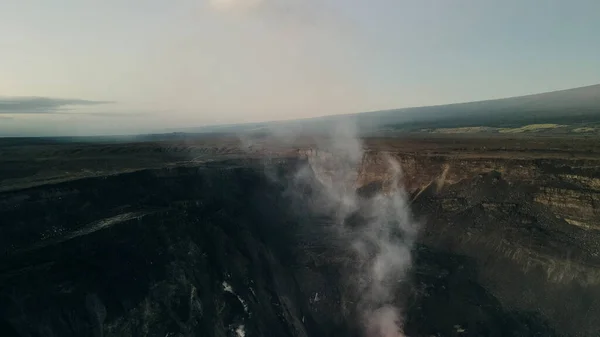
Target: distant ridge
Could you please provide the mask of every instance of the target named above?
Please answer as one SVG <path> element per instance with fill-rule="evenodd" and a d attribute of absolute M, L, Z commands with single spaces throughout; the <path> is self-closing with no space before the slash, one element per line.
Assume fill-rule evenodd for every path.
<path fill-rule="evenodd" d="M 600 123 L 600 84 L 577 88 L 505 98 L 453 104 L 406 108 L 320 117 L 282 122 L 259 123 L 248 125 L 244 129 L 274 126 L 291 126 L 320 131 L 328 131 L 333 124 L 345 122 L 356 123 L 360 130 L 366 132 L 384 129 L 394 129 L 415 130 L 421 128 L 442 128 L 478 126 L 503 127 L 518 127 L 529 124 L 547 123 L 572 124 Z M 236 125 L 235 129 L 239 130 L 242 125 Z"/>
<path fill-rule="evenodd" d="M 575 98 L 579 100 L 594 100 L 596 104 L 600 103 L 600 84 L 598 84 L 580 87 L 565 89 L 555 90 L 547 92 L 523 95 L 513 96 L 501 98 L 479 100 L 475 101 L 445 104 L 439 104 L 428 106 L 413 107 L 394 109 L 390 109 L 368 112 L 362 112 L 365 113 L 406 110 L 426 108 L 443 107 L 447 107 L 460 105 L 475 104 L 505 101 L 526 99 L 528 100 L 535 99 L 535 100 L 548 98 L 556 100 L 564 101 Z"/>
<path fill-rule="evenodd" d="M 514 126 L 533 123 L 577 123 L 600 122 L 600 84 L 589 86 L 530 95 L 480 101 L 464 103 L 397 109 L 346 115 L 346 118 L 355 118 L 359 125 L 366 127 L 378 127 L 404 124 L 416 126 L 432 126 L 432 124 L 442 124 L 446 127 L 471 126 Z"/>
<path fill-rule="evenodd" d="M 518 127 L 530 124 L 552 123 L 561 124 L 575 124 L 600 123 L 600 84 L 588 86 L 522 96 L 443 105 L 406 108 L 367 112 L 284 121 L 244 124 L 237 124 L 208 127 L 180 129 L 177 131 L 190 132 L 214 132 L 233 133 L 264 130 L 271 127 L 292 127 L 315 131 L 327 132 L 334 124 L 346 122 L 355 123 L 362 132 L 376 132 L 380 130 L 417 130 L 421 128 L 447 128 L 485 126 L 492 127 Z"/>

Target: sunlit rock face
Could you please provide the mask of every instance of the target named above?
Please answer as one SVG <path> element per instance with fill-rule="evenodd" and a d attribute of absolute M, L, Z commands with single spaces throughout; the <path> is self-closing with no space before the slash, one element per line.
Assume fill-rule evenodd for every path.
<path fill-rule="evenodd" d="M 592 336 L 600 329 L 599 251 L 597 183 L 586 163 L 484 159 L 460 160 L 424 155 L 403 156 L 372 151 L 352 160 L 357 170 L 335 178 L 352 180 L 343 185 L 353 197 L 345 214 L 323 212 L 313 206 L 320 188 L 336 170 L 329 153 L 301 152 L 299 156 L 268 165 L 254 160 L 236 160 L 167 169 L 154 169 L 61 182 L 7 191 L 0 194 L 0 336 L 401 336 Z M 361 259 L 360 251 L 370 254 L 377 249 L 358 250 L 348 243 L 369 247 L 374 241 L 349 240 L 333 230 L 336 223 L 353 229 L 344 232 L 348 237 L 369 226 L 370 217 L 361 212 L 376 195 L 387 195 L 398 184 L 403 187 L 411 217 L 419 225 L 409 246 L 401 246 L 408 232 L 391 233 L 387 241 L 410 250 L 388 251 L 408 258 L 405 271 L 395 279 L 385 278 L 385 301 L 365 304 L 357 290 L 372 280 L 351 276 L 364 268 L 357 262 L 372 261 L 376 271 L 377 260 Z M 390 160 L 399 163 L 400 181 L 393 180 L 399 173 L 389 168 Z M 298 179 L 298 172 L 305 172 L 308 180 Z M 361 305 L 370 305 L 367 317 Z"/>
<path fill-rule="evenodd" d="M 424 222 L 418 242 L 430 247 L 472 258 L 480 269 L 476 280 L 508 308 L 539 313 L 562 333 L 592 336 L 599 330 L 600 321 L 589 319 L 586 313 L 600 313 L 600 233 L 598 229 L 600 222 L 600 190 L 596 176 L 599 162 L 595 160 L 547 159 L 492 158 L 488 159 L 478 157 L 457 159 L 447 156 L 419 154 L 394 157 L 401 163 L 405 185 L 412 193 L 412 207 L 414 212 L 423 217 Z M 372 151 L 366 155 L 362 162 L 361 184 L 366 185 L 388 180 L 382 165 L 390 155 Z M 570 314 L 566 314 L 561 303 L 568 303 Z"/>

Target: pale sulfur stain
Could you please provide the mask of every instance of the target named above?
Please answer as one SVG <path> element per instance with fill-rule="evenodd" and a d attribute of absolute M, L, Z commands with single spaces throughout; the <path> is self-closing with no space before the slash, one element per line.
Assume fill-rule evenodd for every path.
<path fill-rule="evenodd" d="M 246 313 L 249 313 L 249 311 L 247 303 L 236 293 L 231 285 L 225 281 L 223 281 L 222 284 L 223 290 L 236 296 L 242 305 Z"/>
<path fill-rule="evenodd" d="M 245 326 L 243 325 L 239 325 L 236 329 L 235 331 L 237 336 L 240 337 L 245 337 L 246 333 L 245 332 Z"/>
<path fill-rule="evenodd" d="M 457 333 L 461 334 L 462 333 L 466 332 L 466 329 L 463 328 L 459 325 L 455 325 L 454 327 Z"/>

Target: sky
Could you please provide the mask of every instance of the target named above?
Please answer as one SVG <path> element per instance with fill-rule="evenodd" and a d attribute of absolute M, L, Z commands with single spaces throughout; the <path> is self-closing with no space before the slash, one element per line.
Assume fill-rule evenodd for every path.
<path fill-rule="evenodd" d="M 156 0 L 23 0 L 0 2 L 0 135 L 78 135 L 158 132 L 184 127 L 313 117 L 326 115 L 461 102 L 523 95 L 600 83 L 600 0 L 549 0 L 541 1 L 503 0 L 176 0 L 172 1 Z"/>

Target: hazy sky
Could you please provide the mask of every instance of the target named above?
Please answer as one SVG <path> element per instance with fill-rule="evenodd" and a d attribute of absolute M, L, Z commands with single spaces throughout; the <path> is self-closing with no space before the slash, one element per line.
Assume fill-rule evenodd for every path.
<path fill-rule="evenodd" d="M 600 0 L 528 0 L 233 0 L 53 0 L 0 1 L 0 134 L 81 134 L 156 131 L 172 127 L 282 119 L 468 101 L 519 95 L 600 83 Z"/>

